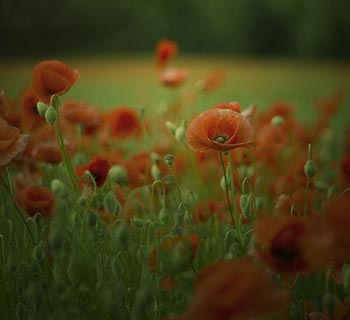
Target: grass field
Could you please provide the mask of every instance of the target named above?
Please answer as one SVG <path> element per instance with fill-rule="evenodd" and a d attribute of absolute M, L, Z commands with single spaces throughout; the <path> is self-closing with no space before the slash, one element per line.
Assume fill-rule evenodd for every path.
<path fill-rule="evenodd" d="M 61 59 L 80 71 L 80 79 L 65 97 L 65 99 L 79 99 L 90 102 L 102 108 L 109 108 L 121 105 L 127 105 L 137 108 L 142 106 L 151 112 L 164 102 L 170 101 L 180 94 L 188 96 L 195 92 L 195 83 L 210 72 L 217 69 L 223 71 L 225 75 L 225 80 L 222 86 L 213 93 L 202 95 L 197 95 L 192 104 L 190 112 L 207 109 L 213 104 L 225 101 L 239 101 L 243 107 L 256 102 L 260 110 L 275 101 L 288 101 L 296 105 L 297 117 L 307 121 L 312 119 L 314 114 L 311 107 L 316 97 L 329 97 L 334 90 L 344 90 L 348 93 L 350 86 L 350 63 L 304 61 L 285 59 L 261 59 L 245 58 L 189 56 L 176 60 L 174 65 L 190 69 L 190 75 L 185 85 L 179 89 L 174 90 L 161 87 L 158 82 L 156 69 L 153 57 L 135 57 L 77 57 Z M 40 59 L 28 59 L 24 60 L 0 60 L 0 87 L 4 90 L 7 97 L 16 98 L 23 89 L 27 87 L 31 79 L 31 71 L 33 67 Z M 348 112 L 348 108 L 344 107 L 344 112 Z"/>

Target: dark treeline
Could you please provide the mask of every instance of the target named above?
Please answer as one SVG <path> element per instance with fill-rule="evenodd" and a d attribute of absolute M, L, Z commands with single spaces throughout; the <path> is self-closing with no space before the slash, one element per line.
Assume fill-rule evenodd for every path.
<path fill-rule="evenodd" d="M 81 53 L 105 53 L 152 52 L 157 41 L 162 38 L 170 38 L 178 41 L 182 52 L 207 53 L 222 53 L 244 55 L 277 55 L 338 58 L 350 58 L 350 37 L 349 0 L 182 0 L 47 0 L 1 0 L 0 37 L 1 48 L 0 55 L 4 56 L 64 53 L 70 54 Z"/>

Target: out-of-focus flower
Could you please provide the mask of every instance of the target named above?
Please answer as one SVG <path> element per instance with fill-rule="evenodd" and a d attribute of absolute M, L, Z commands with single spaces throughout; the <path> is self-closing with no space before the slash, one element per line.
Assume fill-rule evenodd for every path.
<path fill-rule="evenodd" d="M 206 92 L 211 92 L 216 90 L 223 83 L 225 74 L 222 70 L 214 70 L 208 75 L 202 79 L 197 82 L 196 85 L 197 86 L 199 90 Z"/>
<path fill-rule="evenodd" d="M 162 72 L 161 73 L 159 78 L 162 85 L 172 88 L 178 87 L 183 84 L 188 77 L 188 70 L 186 69 L 180 69 L 168 68 L 170 69 L 166 69 Z"/>
<path fill-rule="evenodd" d="M 78 101 L 69 101 L 64 103 L 61 109 L 62 116 L 70 122 L 74 124 L 78 124 L 83 126 L 85 132 L 89 132 L 93 131 L 99 127 L 101 120 L 100 116 L 98 111 L 87 103 Z"/>
<path fill-rule="evenodd" d="M 289 297 L 288 293 L 280 289 L 275 288 L 273 282 L 265 272 L 255 264 L 246 258 L 235 261 L 220 261 L 205 267 L 198 276 L 196 283 L 196 288 L 194 296 L 190 304 L 184 314 L 170 319 L 175 320 L 191 320 L 195 319 L 208 320 L 258 319 L 265 316 L 272 315 L 286 316 Z"/>
<path fill-rule="evenodd" d="M 178 47 L 176 42 L 171 40 L 166 40 L 166 39 L 158 42 L 156 49 L 156 56 L 157 66 L 161 68 L 165 66 L 168 61 L 175 56 L 178 51 Z"/>
<path fill-rule="evenodd" d="M 323 223 L 317 217 L 305 216 L 303 217 L 286 215 L 278 217 L 267 217 L 257 221 L 254 227 L 254 254 L 268 266 L 278 272 L 295 274 L 302 273 L 306 273 L 315 270 L 325 268 L 330 265 L 332 256 L 331 248 L 333 247 L 333 239 L 332 234 L 328 231 Z"/>
<path fill-rule="evenodd" d="M 9 164 L 13 159 L 24 151 L 28 143 L 29 135 L 25 134 L 20 134 L 20 130 L 16 127 L 11 126 L 4 120 L 0 118 L 0 170 Z"/>
<path fill-rule="evenodd" d="M 72 68 L 66 64 L 60 61 L 54 60 L 46 60 L 39 63 L 34 67 L 32 77 L 32 86 L 34 90 L 40 98 L 50 98 L 53 94 L 61 95 L 68 91 L 73 84 L 78 80 L 80 75 L 78 71 Z"/>
<path fill-rule="evenodd" d="M 112 109 L 109 113 L 105 115 L 105 125 L 111 137 L 116 138 L 123 138 L 136 137 L 141 135 L 142 131 L 140 122 L 140 118 L 137 112 L 131 108 L 126 106 L 124 107 L 119 107 Z"/>
<path fill-rule="evenodd" d="M 110 166 L 109 162 L 105 159 L 99 156 L 95 156 L 91 161 L 85 164 L 76 167 L 75 170 L 75 174 L 79 177 L 83 177 L 85 172 L 85 171 L 89 171 L 93 177 L 95 181 L 97 187 L 99 187 L 103 185 L 107 178 L 110 167 Z"/>
<path fill-rule="evenodd" d="M 187 141 L 191 148 L 196 151 L 203 151 L 211 149 L 225 151 L 253 144 L 254 140 L 253 128 L 250 123 L 241 113 L 226 109 L 218 108 L 220 109 L 211 109 L 202 113 L 192 120 L 187 131 Z"/>
<path fill-rule="evenodd" d="M 15 194 L 14 198 L 18 205 L 23 208 L 23 210 L 27 212 L 28 215 L 33 216 L 39 212 L 46 218 L 50 218 L 54 212 L 55 208 L 55 200 L 54 195 L 51 190 L 43 186 L 33 185 L 29 185 L 20 190 Z"/>

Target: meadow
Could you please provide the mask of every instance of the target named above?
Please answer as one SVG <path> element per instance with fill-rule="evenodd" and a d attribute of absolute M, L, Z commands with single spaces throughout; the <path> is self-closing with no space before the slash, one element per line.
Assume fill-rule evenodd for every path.
<path fill-rule="evenodd" d="M 350 64 L 343 62 L 213 56 L 175 56 L 177 51 L 172 42 L 159 47 L 156 56 L 106 57 L 63 57 L 61 61 L 41 59 L 6 60 L 0 61 L 0 191 L 0 319 L 166 319 L 173 320 L 294 319 L 350 319 L 350 239 L 349 234 L 350 166 L 349 110 Z"/>

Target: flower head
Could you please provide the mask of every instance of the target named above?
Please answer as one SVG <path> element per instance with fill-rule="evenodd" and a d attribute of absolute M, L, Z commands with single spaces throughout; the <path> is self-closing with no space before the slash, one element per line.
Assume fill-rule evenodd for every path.
<path fill-rule="evenodd" d="M 187 131 L 187 141 L 192 149 L 196 151 L 203 151 L 213 149 L 223 151 L 234 149 L 239 147 L 251 145 L 254 142 L 253 129 L 250 123 L 241 113 L 224 108 L 215 108 L 204 112 L 197 116 L 190 124 Z"/>
<path fill-rule="evenodd" d="M 32 86 L 35 92 L 41 97 L 49 97 L 54 94 L 61 95 L 68 91 L 73 84 L 78 80 L 80 75 L 78 71 L 72 68 L 64 63 L 60 61 L 54 60 L 47 60 L 39 63 L 34 67 L 32 77 Z"/>
<path fill-rule="evenodd" d="M 156 59 L 158 67 L 164 67 L 167 62 L 177 54 L 178 48 L 176 42 L 169 40 L 162 40 L 158 42 L 156 49 Z"/>
<path fill-rule="evenodd" d="M 33 216 L 39 212 L 46 218 L 51 217 L 54 211 L 55 207 L 55 200 L 54 195 L 51 190 L 45 187 L 36 185 L 28 185 L 19 191 L 15 194 L 14 198 L 18 205 L 26 211 L 28 215 Z"/>

